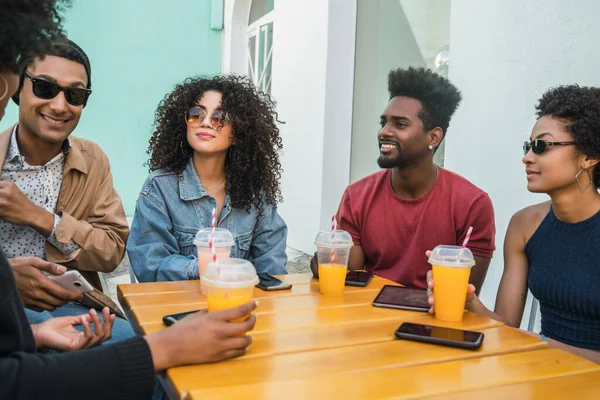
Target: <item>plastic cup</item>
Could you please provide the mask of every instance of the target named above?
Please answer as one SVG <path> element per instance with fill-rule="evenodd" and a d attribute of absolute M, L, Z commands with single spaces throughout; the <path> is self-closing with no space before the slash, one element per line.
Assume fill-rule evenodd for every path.
<path fill-rule="evenodd" d="M 201 281 L 204 285 L 206 292 L 209 312 L 218 311 L 237 307 L 252 300 L 254 286 L 260 282 L 253 264 L 246 260 L 235 258 L 230 258 L 216 263 L 211 261 L 206 267 L 204 273 L 201 277 Z M 242 318 L 234 321 L 241 321 L 246 318 Z"/>
<path fill-rule="evenodd" d="M 442 245 L 437 247 L 433 250 L 428 262 L 432 264 L 434 287 L 434 292 L 435 315 L 439 320 L 454 322 L 461 321 L 463 317 L 467 293 L 467 288 L 471 269 L 475 263 L 473 255 L 469 249 L 456 246 L 446 246 Z"/>
<path fill-rule="evenodd" d="M 208 263 L 213 261 L 213 257 L 212 252 L 209 246 L 209 241 L 212 234 L 212 228 L 202 228 L 197 232 L 194 243 L 197 247 L 198 260 L 199 278 L 203 275 L 206 267 Z M 214 241 L 213 239 L 218 261 L 225 260 L 230 258 L 231 248 L 235 243 L 231 232 L 223 228 L 215 228 L 214 237 Z M 206 295 L 206 291 L 201 282 L 201 293 Z"/>
<path fill-rule="evenodd" d="M 332 235 L 332 231 L 321 231 L 317 236 L 314 243 L 317 247 L 317 254 L 319 277 L 319 285 L 321 294 L 326 295 L 341 295 L 344 291 L 350 249 L 353 245 L 352 238 L 348 232 L 341 230 L 335 230 Z"/>

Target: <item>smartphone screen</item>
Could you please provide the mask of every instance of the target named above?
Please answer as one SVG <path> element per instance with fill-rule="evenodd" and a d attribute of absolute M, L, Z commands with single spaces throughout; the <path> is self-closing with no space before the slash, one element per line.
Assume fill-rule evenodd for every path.
<path fill-rule="evenodd" d="M 426 290 L 418 289 L 414 289 L 397 286 L 385 285 L 372 303 L 376 306 L 401 309 L 416 311 L 427 311 L 431 307 L 428 302 L 428 294 Z"/>
<path fill-rule="evenodd" d="M 373 276 L 373 272 L 363 271 L 353 271 L 351 270 L 347 272 L 346 279 L 346 285 L 351 286 L 359 286 L 363 287 L 367 285 Z"/>
<path fill-rule="evenodd" d="M 256 286 L 264 290 L 280 290 L 287 289 L 291 288 L 291 285 L 278 279 L 271 275 L 266 273 L 257 273 L 260 283 Z"/>
<path fill-rule="evenodd" d="M 396 336 L 403 339 L 409 339 L 431 343 L 458 347 L 474 349 L 480 347 L 484 336 L 481 332 L 470 331 L 427 325 L 411 323 L 403 323 L 396 332 Z"/>

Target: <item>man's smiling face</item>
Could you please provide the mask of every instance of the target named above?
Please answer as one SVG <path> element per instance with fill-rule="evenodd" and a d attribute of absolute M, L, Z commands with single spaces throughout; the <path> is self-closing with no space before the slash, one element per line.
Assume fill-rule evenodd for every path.
<path fill-rule="evenodd" d="M 82 106 L 73 106 L 66 101 L 64 92 L 59 92 L 53 99 L 42 99 L 36 96 L 33 92 L 31 79 L 25 78 L 19 96 L 19 122 L 26 130 L 40 139 L 49 143 L 56 144 L 62 143 L 75 129 L 79 121 L 83 108 Z M 55 56 L 47 56 L 42 60 L 38 58 L 26 69 L 32 77 L 51 82 L 63 87 L 83 88 L 87 87 L 88 77 L 84 66 L 74 61 Z"/>

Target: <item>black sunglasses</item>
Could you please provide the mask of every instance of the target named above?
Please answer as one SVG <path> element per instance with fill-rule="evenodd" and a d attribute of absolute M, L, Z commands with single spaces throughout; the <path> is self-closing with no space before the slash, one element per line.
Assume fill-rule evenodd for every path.
<path fill-rule="evenodd" d="M 187 124 L 193 127 L 200 127 L 207 115 L 207 111 L 200 107 L 194 106 L 189 109 L 185 114 L 185 120 Z M 211 123 L 214 128 L 218 130 L 220 129 L 230 121 L 229 115 L 223 111 L 217 111 L 209 115 Z"/>
<path fill-rule="evenodd" d="M 531 149 L 535 154 L 540 155 L 544 153 L 549 147 L 556 146 L 571 145 L 575 143 L 574 141 L 558 142 L 545 141 L 543 140 L 537 139 L 530 142 L 525 141 L 523 147 L 524 154 L 526 155 L 529 151 Z"/>
<path fill-rule="evenodd" d="M 52 99 L 58 95 L 61 91 L 64 92 L 65 98 L 68 103 L 74 106 L 84 106 L 86 103 L 88 98 L 92 91 L 86 88 L 66 88 L 43 79 L 33 77 L 30 73 L 26 71 L 24 76 L 31 80 L 34 95 L 41 99 L 48 100 Z"/>

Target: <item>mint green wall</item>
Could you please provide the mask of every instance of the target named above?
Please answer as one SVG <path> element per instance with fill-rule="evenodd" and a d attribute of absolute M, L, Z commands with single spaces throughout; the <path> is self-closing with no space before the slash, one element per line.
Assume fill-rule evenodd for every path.
<path fill-rule="evenodd" d="M 221 31 L 210 30 L 210 6 L 216 0 L 75 0 L 71 9 L 67 10 L 65 26 L 68 36 L 82 47 L 90 57 L 92 68 L 92 85 L 93 93 L 74 134 L 99 143 L 111 161 L 115 187 L 121 195 L 127 215 L 133 215 L 136 200 L 142 184 L 148 173 L 143 165 L 148 157 L 146 151 L 151 132 L 154 111 L 158 103 L 175 84 L 189 76 L 219 73 L 221 64 Z M 11 103 L 0 126 L 2 130 L 17 121 L 18 111 Z"/>

